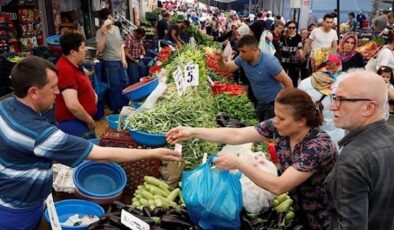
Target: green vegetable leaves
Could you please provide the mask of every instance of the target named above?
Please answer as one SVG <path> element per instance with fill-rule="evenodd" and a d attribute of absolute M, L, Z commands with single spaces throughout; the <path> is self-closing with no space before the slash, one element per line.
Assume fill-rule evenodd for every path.
<path fill-rule="evenodd" d="M 249 100 L 246 95 L 240 95 L 232 96 L 228 93 L 225 93 L 215 96 L 215 102 L 218 112 L 224 112 L 228 114 L 232 118 L 239 120 L 248 124 L 249 125 L 254 125 L 258 123 L 255 114 L 255 110 L 252 104 Z"/>

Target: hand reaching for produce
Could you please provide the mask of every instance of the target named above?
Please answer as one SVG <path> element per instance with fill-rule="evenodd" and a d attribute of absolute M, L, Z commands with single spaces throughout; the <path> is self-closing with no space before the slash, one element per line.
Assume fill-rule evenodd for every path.
<path fill-rule="evenodd" d="M 158 148 L 156 149 L 152 149 L 154 153 L 154 158 L 162 160 L 171 161 L 180 161 L 181 159 L 181 155 L 179 152 L 165 148 Z"/>
<path fill-rule="evenodd" d="M 167 142 L 170 144 L 174 144 L 180 141 L 192 139 L 192 128 L 190 127 L 185 127 L 179 126 L 177 127 L 172 129 L 166 133 Z"/>
<path fill-rule="evenodd" d="M 217 62 L 220 63 L 224 61 L 223 52 L 221 51 L 215 51 L 214 54 L 214 56 Z"/>
<path fill-rule="evenodd" d="M 216 157 L 213 161 L 216 167 L 222 170 L 227 170 L 238 169 L 240 158 L 236 155 L 232 153 L 222 153 L 224 154 L 220 154 L 217 158 Z"/>

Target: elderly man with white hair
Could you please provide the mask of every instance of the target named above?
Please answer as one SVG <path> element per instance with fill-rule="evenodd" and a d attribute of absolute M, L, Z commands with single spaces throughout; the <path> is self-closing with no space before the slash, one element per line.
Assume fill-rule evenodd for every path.
<path fill-rule="evenodd" d="M 394 130 L 386 124 L 384 118 L 387 101 L 387 87 L 382 77 L 370 71 L 358 70 L 347 74 L 341 80 L 335 93 L 331 95 L 332 101 L 330 105 L 335 125 L 348 131 L 347 135 L 338 143 L 341 149 L 339 157 L 332 171 L 327 177 L 325 182 L 330 206 L 331 223 L 330 229 L 372 229 L 376 230 L 393 229 L 394 223 L 394 144 Z"/>

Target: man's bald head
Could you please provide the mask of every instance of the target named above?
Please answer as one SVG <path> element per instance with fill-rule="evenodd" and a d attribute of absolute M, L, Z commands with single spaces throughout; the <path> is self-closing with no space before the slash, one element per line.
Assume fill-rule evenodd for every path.
<path fill-rule="evenodd" d="M 340 84 L 344 84 L 348 87 L 348 91 L 352 96 L 357 97 L 361 97 L 368 98 L 372 100 L 377 102 L 380 108 L 385 108 L 388 98 L 387 86 L 382 77 L 375 73 L 370 71 L 362 70 L 357 70 L 348 73 L 343 79 Z"/>
<path fill-rule="evenodd" d="M 350 131 L 352 131 L 367 125 L 381 120 L 385 118 L 385 112 L 387 111 L 388 107 L 387 101 L 388 97 L 387 87 L 382 77 L 372 72 L 361 70 L 357 70 L 348 73 L 341 79 L 335 93 L 334 101 L 330 105 L 330 109 L 333 113 L 333 119 L 335 126 Z"/>

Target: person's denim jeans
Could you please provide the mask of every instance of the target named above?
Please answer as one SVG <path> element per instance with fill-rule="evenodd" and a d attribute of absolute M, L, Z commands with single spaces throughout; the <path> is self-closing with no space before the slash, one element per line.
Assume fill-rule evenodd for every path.
<path fill-rule="evenodd" d="M 127 71 L 129 79 L 130 84 L 133 84 L 139 82 L 140 78 L 143 77 L 147 75 L 147 72 L 146 67 L 142 61 L 139 61 L 138 63 L 128 60 L 127 62 L 128 64 Z"/>
<path fill-rule="evenodd" d="M 259 121 L 260 122 L 267 120 L 271 118 L 275 117 L 274 108 L 274 102 L 269 102 L 271 103 L 263 104 L 257 104 L 256 107 L 256 114 Z"/>
<path fill-rule="evenodd" d="M 103 61 L 104 76 L 107 82 L 108 87 L 109 99 L 109 108 L 116 114 L 120 112 L 123 106 L 126 106 L 129 102 L 128 98 L 122 94 L 122 90 L 129 85 L 129 80 L 126 71 L 123 67 L 121 61 Z"/>

